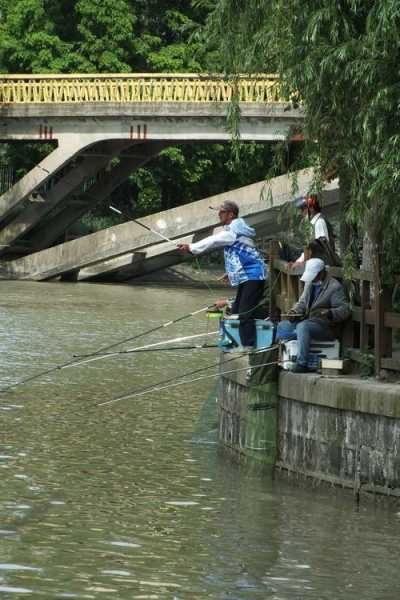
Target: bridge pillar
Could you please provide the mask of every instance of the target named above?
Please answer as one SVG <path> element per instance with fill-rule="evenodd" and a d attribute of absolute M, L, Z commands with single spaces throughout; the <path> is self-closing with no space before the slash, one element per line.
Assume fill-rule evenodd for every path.
<path fill-rule="evenodd" d="M 0 196 L 0 223 L 21 207 L 22 203 L 27 200 L 31 194 L 53 176 L 69 161 L 81 151 L 88 144 L 77 136 L 67 136 L 59 142 L 58 147 L 46 157 L 7 191 Z"/>
<path fill-rule="evenodd" d="M 136 170 L 145 164 L 169 144 L 152 142 L 132 145 L 131 141 L 128 146 L 126 142 L 121 142 L 127 150 L 119 155 L 119 164 L 114 167 L 84 193 L 80 194 L 78 200 L 72 200 L 70 194 L 64 198 L 62 205 L 56 213 L 52 213 L 51 218 L 45 221 L 35 228 L 28 240 L 33 252 L 47 248 L 59 239 L 69 227 L 86 213 L 105 201 L 111 194 L 118 187 Z"/>
<path fill-rule="evenodd" d="M 80 188 L 86 178 L 96 175 L 102 168 L 106 167 L 110 160 L 132 144 L 125 141 L 114 141 L 112 142 L 105 142 L 100 145 L 101 154 L 97 149 L 98 145 L 91 147 L 97 151 L 92 154 L 78 155 L 76 166 L 74 160 L 66 167 L 65 172 L 55 184 L 50 188 L 48 192 L 40 193 L 30 200 L 28 206 L 20 211 L 13 219 L 6 224 L 0 233 L 0 245 L 5 247 L 3 252 L 21 237 L 25 235 L 41 220 L 67 197 Z"/>

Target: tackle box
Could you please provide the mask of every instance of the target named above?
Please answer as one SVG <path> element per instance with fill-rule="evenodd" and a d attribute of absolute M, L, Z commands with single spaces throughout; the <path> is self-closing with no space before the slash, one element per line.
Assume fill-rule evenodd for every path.
<path fill-rule="evenodd" d="M 231 316 L 220 319 L 220 335 L 219 346 L 224 350 L 228 350 L 233 347 L 242 345 L 240 340 L 239 329 L 240 322 L 238 317 L 234 316 Z M 275 328 L 273 323 L 269 320 L 255 319 L 256 329 L 256 349 L 268 348 L 273 344 L 274 340 Z"/>
<path fill-rule="evenodd" d="M 319 366 L 320 362 L 322 358 L 333 359 L 338 359 L 340 352 L 340 344 L 339 340 L 327 341 L 321 341 L 311 340 L 309 357 L 307 365 L 309 369 L 316 370 Z M 295 364 L 297 359 L 297 355 L 298 343 L 296 339 L 282 343 L 282 361 L 281 365 L 284 370 L 291 370 Z"/>

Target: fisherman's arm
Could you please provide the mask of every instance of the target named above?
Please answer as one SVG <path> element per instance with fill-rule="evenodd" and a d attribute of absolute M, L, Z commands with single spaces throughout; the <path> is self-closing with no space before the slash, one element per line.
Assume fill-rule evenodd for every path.
<path fill-rule="evenodd" d="M 351 308 L 349 302 L 347 301 L 344 289 L 340 285 L 332 294 L 330 303 L 331 305 L 329 311 L 328 318 L 334 322 L 339 322 L 344 321 L 350 316 L 351 312 Z"/>
<path fill-rule="evenodd" d="M 236 239 L 236 235 L 230 231 L 225 230 L 207 237 L 197 242 L 190 244 L 178 244 L 178 249 L 184 251 L 188 251 L 194 255 L 197 255 L 202 253 L 208 251 L 226 246 L 232 245 Z"/>
<path fill-rule="evenodd" d="M 306 285 L 302 294 L 299 299 L 289 311 L 288 315 L 293 315 L 293 319 L 304 317 L 307 311 L 307 308 L 309 293 L 308 289 L 309 285 Z M 291 320 L 291 317 L 288 318 Z"/>

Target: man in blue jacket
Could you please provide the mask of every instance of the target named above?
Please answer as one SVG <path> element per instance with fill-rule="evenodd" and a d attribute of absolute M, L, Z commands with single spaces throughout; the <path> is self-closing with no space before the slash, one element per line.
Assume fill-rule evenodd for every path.
<path fill-rule="evenodd" d="M 219 208 L 218 216 L 223 227 L 223 231 L 205 238 L 196 243 L 188 244 L 179 244 L 178 248 L 182 251 L 187 251 L 195 255 L 218 248 L 224 248 L 224 253 L 226 273 L 225 278 L 233 287 L 237 287 L 236 297 L 231 307 L 231 313 L 239 315 L 240 323 L 239 329 L 241 342 L 245 350 L 251 350 L 256 344 L 256 332 L 254 320 L 254 314 L 261 301 L 267 276 L 264 262 L 255 246 L 255 230 L 247 225 L 243 219 L 239 217 L 239 209 L 236 203 L 227 200 Z M 216 301 L 215 306 L 221 308 L 229 304 L 229 299 Z"/>

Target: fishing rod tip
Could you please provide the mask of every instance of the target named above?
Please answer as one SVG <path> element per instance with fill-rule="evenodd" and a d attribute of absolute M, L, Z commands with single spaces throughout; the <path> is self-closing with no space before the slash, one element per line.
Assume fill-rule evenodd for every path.
<path fill-rule="evenodd" d="M 120 215 L 122 215 L 122 212 L 118 209 L 115 207 L 111 205 L 109 205 L 109 209 L 119 214 Z"/>

